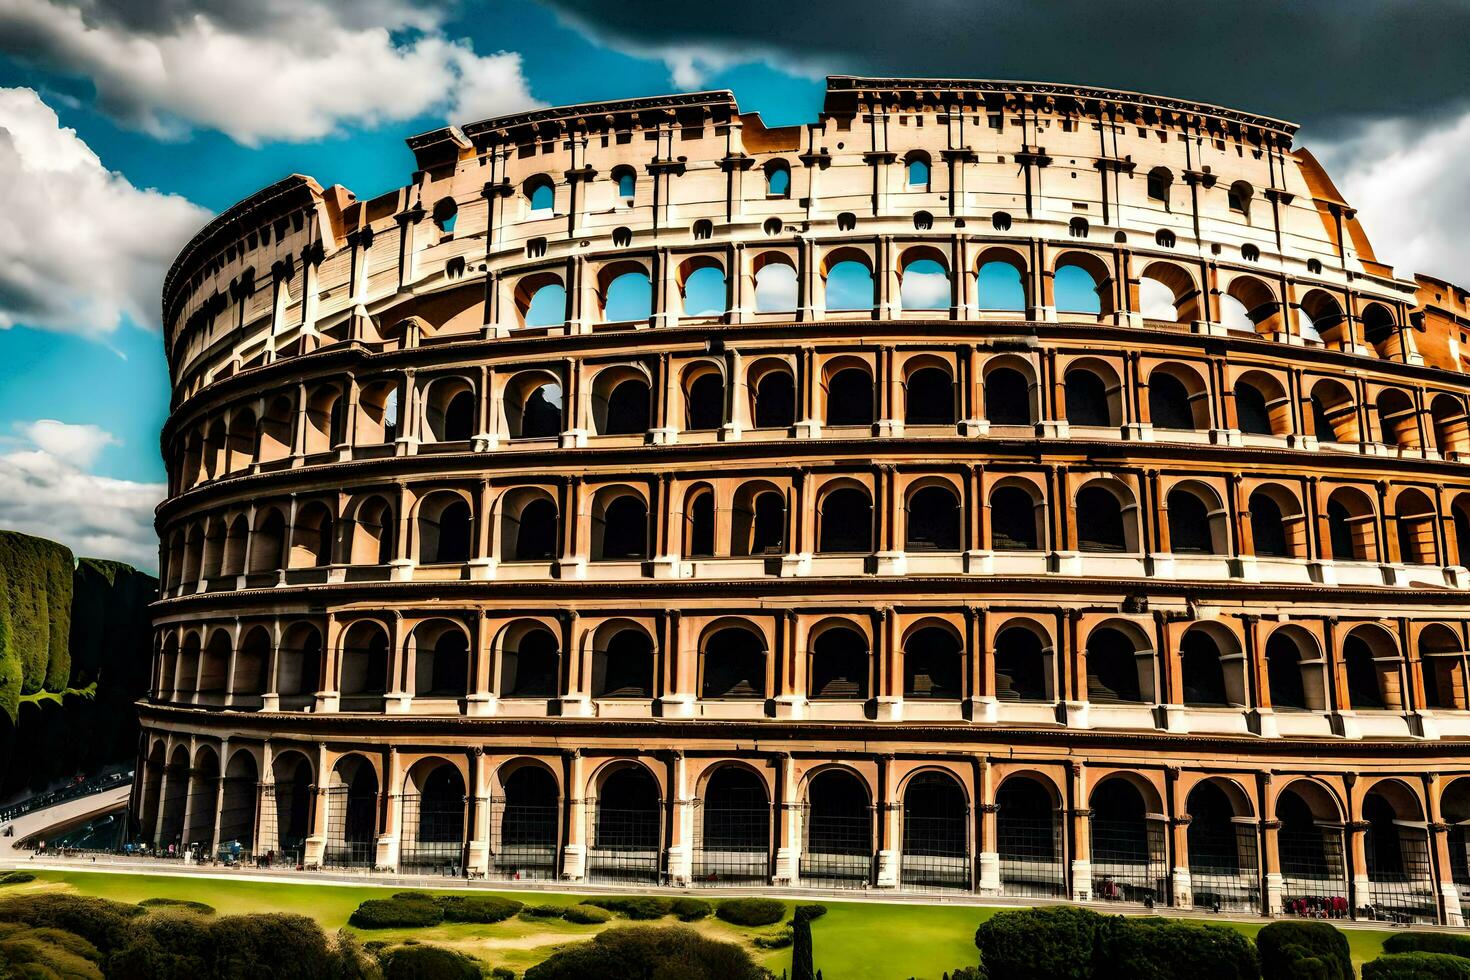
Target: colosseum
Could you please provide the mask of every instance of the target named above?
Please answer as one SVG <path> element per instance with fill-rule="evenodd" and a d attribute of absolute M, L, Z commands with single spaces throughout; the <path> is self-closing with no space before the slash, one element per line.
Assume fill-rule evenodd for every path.
<path fill-rule="evenodd" d="M 162 439 L 171 485 L 157 516 L 163 585 L 132 807 L 139 837 L 157 846 L 316 869 L 696 887 L 846 888 L 1163 905 L 1265 915 L 1322 914 L 1461 924 L 1470 889 L 1470 486 L 1468 293 L 1387 267 L 1292 124 L 1217 106 L 1112 90 L 1030 83 L 832 77 L 816 122 L 772 128 L 721 91 L 556 108 L 432 131 L 408 140 L 417 165 L 407 186 L 368 201 L 294 174 L 224 212 L 183 249 L 163 288 L 173 408 Z"/>

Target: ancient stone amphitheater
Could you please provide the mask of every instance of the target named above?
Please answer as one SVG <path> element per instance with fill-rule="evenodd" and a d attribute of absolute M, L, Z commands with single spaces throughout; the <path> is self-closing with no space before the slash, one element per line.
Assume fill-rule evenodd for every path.
<path fill-rule="evenodd" d="M 223 213 L 182 251 L 163 290 L 174 403 L 163 439 L 171 486 L 158 515 L 164 581 L 133 809 L 144 841 L 306 867 L 673 885 L 899 889 L 1458 922 L 1470 885 L 1470 705 L 1465 662 L 1470 616 L 1470 431 L 1463 361 L 1470 311 L 1463 289 L 1389 269 L 1290 123 L 1205 104 L 1056 84 L 832 77 L 817 121 L 772 129 L 724 91 L 552 109 L 430 132 L 408 141 L 418 166 L 407 186 L 371 200 L 292 175 Z"/>

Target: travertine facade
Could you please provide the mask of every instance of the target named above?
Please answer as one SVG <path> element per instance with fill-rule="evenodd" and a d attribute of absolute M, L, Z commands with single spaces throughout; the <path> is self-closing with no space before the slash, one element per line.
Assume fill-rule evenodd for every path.
<path fill-rule="evenodd" d="M 175 398 L 164 440 L 172 484 L 158 515 L 164 587 L 134 805 L 144 838 L 290 855 L 307 865 L 464 870 L 476 876 L 940 889 L 1301 912 L 1310 903 L 1459 924 L 1469 818 L 1470 441 L 1461 350 L 1470 321 L 1463 290 L 1386 268 L 1290 124 L 1215 107 L 1119 92 L 1031 84 L 834 78 L 817 122 L 772 130 L 722 92 L 555 109 L 429 133 L 409 141 L 420 167 L 407 187 L 368 202 L 295 175 L 239 204 L 202 231 L 175 263 L 163 298 Z"/>

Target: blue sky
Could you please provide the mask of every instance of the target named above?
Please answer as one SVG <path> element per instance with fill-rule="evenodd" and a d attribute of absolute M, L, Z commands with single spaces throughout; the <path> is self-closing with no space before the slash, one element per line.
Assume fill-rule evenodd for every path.
<path fill-rule="evenodd" d="M 820 109 L 824 73 L 1043 78 L 1158 91 L 1286 116 L 1307 123 L 1307 141 L 1328 163 L 1387 259 L 1460 281 L 1470 280 L 1470 251 L 1453 215 L 1470 211 L 1470 192 L 1456 162 L 1470 150 L 1467 47 L 1447 41 L 1470 29 L 1470 6 L 1462 0 L 1202 3 L 1190 17 L 1160 0 L 1111 5 L 1058 0 L 1070 17 L 1007 4 L 914 3 L 901 19 L 876 0 L 802 4 L 756 2 L 719 8 L 650 0 L 610 4 L 564 0 L 536 4 L 458 0 L 182 0 L 154 5 L 118 0 L 0 0 L 0 524 L 61 538 L 80 552 L 154 564 L 150 514 L 164 476 L 156 436 L 167 410 L 168 385 L 156 319 L 160 279 L 177 248 L 213 214 L 288 173 L 302 172 L 369 197 L 405 183 L 414 165 L 403 138 L 442 125 L 538 106 L 726 87 L 773 125 L 810 121 Z M 1150 57 L 1139 43 L 1177 50 L 1176 35 L 1192 57 Z M 1327 86 L 1314 64 L 1334 64 Z"/>

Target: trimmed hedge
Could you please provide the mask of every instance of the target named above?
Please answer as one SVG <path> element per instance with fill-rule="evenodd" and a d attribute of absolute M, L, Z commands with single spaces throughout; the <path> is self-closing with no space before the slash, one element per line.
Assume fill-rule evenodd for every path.
<path fill-rule="evenodd" d="M 680 980 L 766 980 L 770 974 L 753 962 L 748 952 L 739 945 L 712 940 L 685 926 L 621 926 L 602 931 L 589 941 L 573 943 L 526 971 L 524 980 L 587 980 L 591 978 L 676 977 Z"/>
<path fill-rule="evenodd" d="M 215 914 L 216 909 L 206 903 L 183 899 L 156 897 L 143 900 L 137 904 L 146 908 L 175 908 L 203 914 Z"/>
<path fill-rule="evenodd" d="M 1112 917 L 1110 934 L 1104 937 L 1104 957 L 1093 962 L 1106 965 L 1109 975 L 1125 976 L 1135 980 L 1174 980 L 1179 977 L 1194 980 L 1259 980 L 1260 970 L 1256 948 L 1246 936 L 1226 927 L 1195 924 L 1158 918 L 1134 918 Z"/>
<path fill-rule="evenodd" d="M 140 906 L 100 898 L 58 894 L 40 894 L 11 897 L 0 901 L 0 921 L 23 923 L 35 927 L 55 928 L 78 935 L 104 954 L 128 940 L 131 921 L 146 914 Z"/>
<path fill-rule="evenodd" d="M 363 929 L 426 927 L 438 925 L 444 921 L 444 912 L 440 905 L 430 899 L 396 895 L 389 899 L 371 899 L 363 901 L 349 918 L 349 925 Z"/>
<path fill-rule="evenodd" d="M 563 916 L 566 906 L 544 904 L 543 905 L 527 906 L 520 910 L 519 917 L 523 919 L 533 919 L 556 918 Z"/>
<path fill-rule="evenodd" d="M 756 927 L 773 924 L 785 918 L 786 912 L 785 903 L 774 899 L 764 898 L 736 898 L 720 901 L 715 914 L 722 920 L 739 926 Z"/>
<path fill-rule="evenodd" d="M 0 886 L 29 883 L 35 880 L 35 875 L 31 873 L 22 871 L 10 871 L 0 875 Z"/>
<path fill-rule="evenodd" d="M 773 935 L 758 935 L 751 941 L 757 948 L 765 950 L 775 950 L 790 947 L 794 941 L 794 929 L 793 925 L 788 925 L 779 932 Z"/>
<path fill-rule="evenodd" d="M 1355 974 L 1346 937 L 1328 922 L 1305 920 L 1273 922 L 1264 927 L 1256 936 L 1256 946 L 1259 955 L 1263 980 L 1354 980 Z"/>
<path fill-rule="evenodd" d="M 1105 929 L 1107 918 L 1088 909 L 1068 906 L 1055 906 L 999 913 L 979 926 L 974 939 L 989 980 L 1028 980 L 1044 976 L 1051 980 L 1092 980 L 1095 951 L 1099 945 L 1099 934 Z"/>
<path fill-rule="evenodd" d="M 655 920 L 670 915 L 673 909 L 673 900 L 667 897 L 647 896 L 618 896 L 585 899 L 583 904 L 596 906 L 625 916 L 635 920 Z"/>
<path fill-rule="evenodd" d="M 442 911 L 444 921 L 490 924 L 503 921 L 513 916 L 521 910 L 523 903 L 510 899 L 494 896 L 444 896 L 435 900 Z"/>
<path fill-rule="evenodd" d="M 688 922 L 700 920 L 709 916 L 712 911 L 711 903 L 702 899 L 690 897 L 680 897 L 674 899 L 672 905 L 672 911 L 681 921 Z"/>
<path fill-rule="evenodd" d="M 1441 953 L 1470 958 L 1470 935 L 1410 931 L 1391 935 L 1383 944 L 1384 953 L 1391 954 L 1413 952 L 1428 952 Z"/>
<path fill-rule="evenodd" d="M 1444 953 L 1415 951 L 1409 952 L 1393 953 L 1364 964 L 1362 971 L 1362 980 L 1470 980 L 1470 959 Z"/>
<path fill-rule="evenodd" d="M 51 928 L 35 928 L 18 923 L 0 923 L 0 976 L 8 977 L 63 978 L 70 980 L 102 980 L 103 976 L 99 963 L 100 955 L 92 945 L 73 933 Z"/>
<path fill-rule="evenodd" d="M 457 951 L 438 946 L 419 944 L 407 944 L 391 949 L 382 958 L 384 980 L 480 980 L 484 973 L 479 962 Z"/>
<path fill-rule="evenodd" d="M 817 919 L 825 915 L 828 910 L 826 906 L 819 904 L 814 903 L 795 906 L 795 915 L 799 915 L 804 916 L 809 921 Z"/>
<path fill-rule="evenodd" d="M 606 923 L 612 919 L 612 913 L 605 909 L 595 906 L 582 904 L 567 907 L 561 911 L 561 917 L 568 922 L 586 925 Z"/>

